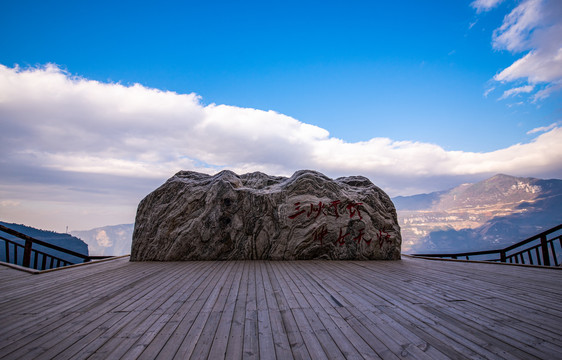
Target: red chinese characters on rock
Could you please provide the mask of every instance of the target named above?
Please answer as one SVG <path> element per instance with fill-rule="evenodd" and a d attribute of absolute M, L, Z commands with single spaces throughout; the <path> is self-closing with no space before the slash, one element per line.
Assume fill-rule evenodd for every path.
<path fill-rule="evenodd" d="M 365 229 L 364 228 L 359 230 L 359 233 L 357 237 L 353 238 L 354 241 L 358 244 L 363 240 L 368 244 L 366 245 L 370 245 L 372 239 L 368 239 L 363 238 Z"/>
<path fill-rule="evenodd" d="M 343 246 L 345 243 L 345 238 L 350 235 L 349 231 L 342 235 L 342 228 L 339 229 L 339 234 L 338 238 L 335 243 L 338 244 L 340 245 L 338 246 Z"/>
<path fill-rule="evenodd" d="M 297 202 L 293 205 L 295 205 L 295 213 L 289 216 L 289 219 L 294 219 L 300 215 L 306 212 L 306 210 L 300 208 L 300 202 Z"/>
<path fill-rule="evenodd" d="M 301 207 L 301 203 L 299 202 L 294 203 L 294 212 L 287 217 L 292 220 L 306 213 L 307 218 L 309 218 L 313 215 L 315 215 L 314 218 L 318 218 L 322 214 L 325 216 L 332 216 L 336 218 L 340 217 L 338 206 L 341 202 L 339 199 L 328 204 L 324 204 L 321 200 L 317 205 L 311 203 L 303 208 Z M 363 204 L 361 203 L 350 202 L 345 208 L 348 210 L 350 218 L 353 218 L 356 214 L 360 220 L 362 216 L 358 207 Z M 307 212 L 306 208 L 310 209 Z M 334 211 L 330 211 L 331 208 Z"/>
<path fill-rule="evenodd" d="M 362 217 L 358 207 L 360 205 L 362 205 L 362 203 L 351 203 L 346 206 L 347 210 L 348 209 L 350 217 L 351 219 L 356 214 L 358 215 L 359 219 L 362 219 Z"/>
<path fill-rule="evenodd" d="M 377 235 L 379 246 L 381 248 L 384 243 L 389 242 L 390 244 L 390 234 L 387 233 L 382 231 L 383 230 L 379 230 L 379 232 Z"/>
<path fill-rule="evenodd" d="M 328 233 L 328 231 L 326 225 L 324 225 L 320 227 L 315 229 L 315 230 L 313 233 L 313 238 L 315 242 L 320 242 L 321 246 L 323 244 L 323 240 Z"/>
<path fill-rule="evenodd" d="M 363 203 L 349 202 L 344 208 L 341 200 L 336 200 L 326 204 L 321 201 L 317 204 L 312 203 L 304 205 L 299 202 L 294 202 L 294 211 L 287 217 L 292 220 L 302 217 L 317 219 L 321 216 L 338 218 L 344 214 L 346 209 L 350 219 L 356 217 L 361 221 L 363 218 L 359 208 Z M 373 239 L 365 237 L 365 228 L 359 230 L 353 234 L 345 226 L 339 228 L 339 234 L 334 243 L 340 246 L 344 246 L 347 238 L 359 245 L 363 241 L 369 246 Z M 329 232 L 325 224 L 313 230 L 313 240 L 323 245 L 325 239 Z M 376 235 L 379 247 L 382 247 L 386 242 L 391 243 L 390 235 L 380 229 Z M 342 213 L 340 216 L 340 209 Z"/>

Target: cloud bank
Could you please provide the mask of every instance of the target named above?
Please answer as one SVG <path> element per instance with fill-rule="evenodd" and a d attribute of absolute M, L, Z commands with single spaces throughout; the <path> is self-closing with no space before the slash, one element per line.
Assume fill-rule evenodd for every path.
<path fill-rule="evenodd" d="M 290 175 L 298 169 L 314 169 L 332 176 L 359 174 L 366 176 L 392 195 L 405 194 L 436 190 L 450 182 L 502 173 L 517 175 L 562 176 L 562 128 L 556 123 L 528 142 L 491 152 L 481 153 L 446 150 L 435 144 L 376 137 L 364 142 L 349 142 L 333 137 L 324 129 L 276 112 L 216 104 L 204 105 L 196 94 L 181 94 L 149 88 L 136 84 L 129 86 L 116 83 L 105 83 L 72 76 L 54 65 L 35 68 L 10 68 L 0 65 L 0 119 L 2 126 L 0 137 L 1 196 L 5 204 L 17 204 L 27 196 L 62 201 L 73 201 L 65 198 L 70 190 L 74 196 L 89 196 L 90 202 L 103 195 L 105 201 L 135 194 L 134 203 L 160 183 L 181 169 L 213 173 L 228 168 L 240 173 L 259 171 L 280 175 Z"/>

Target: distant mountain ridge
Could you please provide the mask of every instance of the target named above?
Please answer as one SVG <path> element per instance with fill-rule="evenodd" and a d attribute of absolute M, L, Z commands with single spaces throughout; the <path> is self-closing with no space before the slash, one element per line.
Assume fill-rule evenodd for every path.
<path fill-rule="evenodd" d="M 499 174 L 475 184 L 464 184 L 448 190 L 410 196 L 400 196 L 392 199 L 397 209 L 403 240 L 402 249 L 404 253 L 473 251 L 499 248 L 519 241 L 562 223 L 562 180 L 558 179 L 547 180 Z M 134 223 L 100 227 L 89 230 L 70 232 L 82 244 L 70 250 L 92 255 L 118 256 L 130 253 Z M 41 240 L 60 237 L 60 241 L 67 241 L 70 235 L 40 230 L 22 225 L 0 222 L 4 225 Z M 5 259 L 4 250 L 0 245 L 0 260 Z"/>
<path fill-rule="evenodd" d="M 399 196 L 393 199 L 394 203 L 398 210 L 449 210 L 457 208 L 482 206 L 495 205 L 499 203 L 515 203 L 527 200 L 533 200 L 550 194 L 554 191 L 559 191 L 562 186 L 562 180 L 555 179 L 551 180 L 544 180 L 532 178 L 515 177 L 503 174 L 499 174 L 490 178 L 474 184 L 463 184 L 449 190 L 410 196 Z"/>
<path fill-rule="evenodd" d="M 71 234 L 78 237 L 87 243 L 90 250 L 91 255 L 100 256 L 117 256 L 130 254 L 134 224 L 123 224 L 117 225 L 100 227 L 89 230 L 71 231 Z"/>
<path fill-rule="evenodd" d="M 449 190 L 405 197 L 397 197 L 393 199 L 397 209 L 403 237 L 403 252 L 448 252 L 482 250 L 509 245 L 556 225 L 562 222 L 562 180 L 556 179 L 545 180 L 499 174 L 475 184 L 464 184 Z"/>
<path fill-rule="evenodd" d="M 88 246 L 85 242 L 69 234 L 57 233 L 52 231 L 42 230 L 19 224 L 8 223 L 0 221 L 0 224 L 36 239 L 44 241 L 50 244 L 54 245 L 85 255 L 89 255 Z M 69 261 L 72 262 L 81 262 L 83 259 L 38 245 L 34 245 L 33 248 Z M 0 235 L 10 240 L 14 241 L 23 245 L 24 241 L 12 235 L 0 231 Z M 6 261 L 6 250 L 2 240 L 2 246 L 0 246 L 0 261 Z M 23 255 L 24 254 L 20 251 L 18 255 L 20 262 Z"/>

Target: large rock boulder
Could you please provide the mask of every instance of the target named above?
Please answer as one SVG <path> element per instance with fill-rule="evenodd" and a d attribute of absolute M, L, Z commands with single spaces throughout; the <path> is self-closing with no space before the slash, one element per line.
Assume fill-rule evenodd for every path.
<path fill-rule="evenodd" d="M 131 261 L 226 260 L 264 259 L 279 260 L 314 259 L 365 260 L 400 260 L 401 237 L 395 207 L 388 196 L 365 177 L 356 176 L 331 179 L 316 171 L 297 171 L 291 178 L 269 176 L 258 172 L 238 176 L 230 171 L 223 171 L 213 176 L 194 172 L 184 171 L 179 172 L 141 201 L 138 207 L 131 251 Z"/>

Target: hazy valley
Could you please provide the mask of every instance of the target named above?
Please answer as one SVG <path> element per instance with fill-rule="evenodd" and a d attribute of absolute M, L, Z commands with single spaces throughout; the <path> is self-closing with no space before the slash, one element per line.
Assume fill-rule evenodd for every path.
<path fill-rule="evenodd" d="M 497 175 L 486 180 L 473 184 L 464 184 L 449 190 L 406 197 L 397 197 L 393 199 L 398 212 L 403 241 L 403 252 L 441 252 L 481 250 L 506 246 L 554 226 L 562 222 L 562 180 L 555 179 L 547 180 L 514 177 L 506 175 Z"/>

